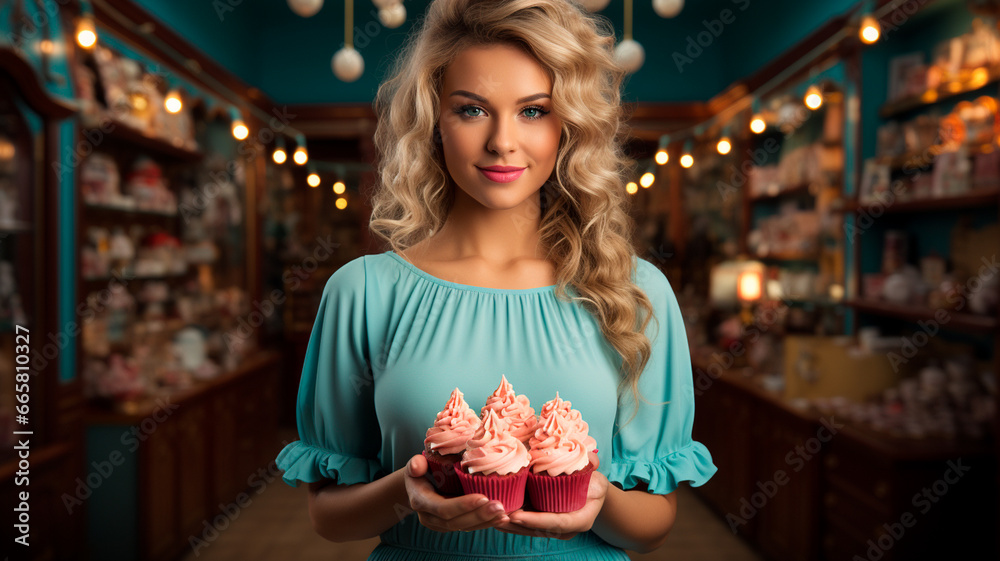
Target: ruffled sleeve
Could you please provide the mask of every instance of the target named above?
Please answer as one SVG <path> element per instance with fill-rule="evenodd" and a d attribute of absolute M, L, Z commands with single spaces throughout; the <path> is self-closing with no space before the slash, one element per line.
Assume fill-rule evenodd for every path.
<path fill-rule="evenodd" d="M 298 390 L 296 416 L 299 439 L 285 446 L 276 459 L 277 466 L 284 471 L 283 480 L 292 486 L 329 478 L 340 484 L 369 483 L 381 475 L 379 456 L 381 438 L 373 401 L 374 387 L 367 347 L 365 288 L 366 273 L 363 256 L 346 263 L 331 276 L 325 285 L 307 348 Z"/>
<path fill-rule="evenodd" d="M 707 447 L 691 438 L 694 415 L 693 376 L 685 328 L 675 294 L 662 272 L 648 261 L 639 258 L 634 279 L 651 300 L 656 317 L 649 322 L 646 332 L 652 344 L 651 356 L 639 380 L 640 399 L 636 405 L 629 390 L 624 391 L 623 404 L 618 411 L 613 439 L 612 464 L 607 479 L 627 490 L 644 481 L 650 494 L 670 494 L 685 480 L 693 486 L 701 486 L 717 471 Z"/>

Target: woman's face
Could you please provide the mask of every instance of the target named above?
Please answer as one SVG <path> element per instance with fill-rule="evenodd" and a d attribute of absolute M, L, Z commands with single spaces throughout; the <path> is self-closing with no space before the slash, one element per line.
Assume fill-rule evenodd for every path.
<path fill-rule="evenodd" d="M 551 175 L 555 165 L 561 132 L 561 122 L 552 111 L 552 84 L 547 72 L 528 54 L 513 46 L 499 44 L 480 47 L 471 47 L 461 52 L 447 68 L 443 79 L 439 125 L 446 168 L 462 192 L 486 207 L 496 209 L 515 208 L 536 193 Z M 489 171 L 494 165 L 517 169 L 513 172 Z"/>

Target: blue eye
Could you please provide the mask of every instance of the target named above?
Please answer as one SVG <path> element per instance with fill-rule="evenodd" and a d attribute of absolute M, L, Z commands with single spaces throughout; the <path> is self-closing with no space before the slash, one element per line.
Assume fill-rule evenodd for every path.
<path fill-rule="evenodd" d="M 465 116 L 473 117 L 478 115 L 469 115 L 465 113 L 470 110 L 478 111 L 482 111 L 482 109 L 478 107 L 470 105 L 460 107 L 459 113 Z"/>
<path fill-rule="evenodd" d="M 465 118 L 474 118 L 482 115 L 483 108 L 473 105 L 466 105 L 457 109 L 455 112 Z M 525 115 L 528 120 L 537 120 L 543 117 L 549 113 L 549 111 L 545 111 L 541 106 L 530 106 L 523 109 L 521 113 L 534 112 L 530 115 Z M 478 114 L 469 114 L 468 111 L 478 111 Z"/>

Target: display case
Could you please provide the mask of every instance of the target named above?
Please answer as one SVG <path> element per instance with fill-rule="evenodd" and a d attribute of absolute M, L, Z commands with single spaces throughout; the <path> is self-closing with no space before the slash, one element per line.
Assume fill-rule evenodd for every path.
<path fill-rule="evenodd" d="M 863 54 L 864 70 L 877 87 L 868 89 L 860 113 L 865 124 L 860 150 L 863 160 L 857 192 L 845 202 L 855 270 L 847 302 L 855 311 L 852 331 L 857 334 L 862 352 L 886 354 L 903 380 L 875 398 L 877 407 L 865 423 L 877 429 L 918 439 L 925 438 L 995 440 L 1000 377 L 1000 272 L 994 263 L 1000 251 L 1000 116 L 999 103 L 1000 34 L 993 19 L 982 17 L 967 6 L 951 6 L 932 15 L 921 11 L 894 33 L 899 40 L 873 46 Z"/>
<path fill-rule="evenodd" d="M 79 307 L 84 318 L 79 360 L 87 396 L 97 405 L 122 411 L 209 380 L 237 367 L 256 346 L 256 330 L 247 326 L 250 311 L 248 291 L 245 163 L 231 134 L 228 113 L 191 94 L 178 113 L 167 112 L 163 103 L 166 87 L 136 59 L 124 52 L 99 43 L 91 54 L 82 53 L 77 63 L 79 96 L 84 102 L 80 142 L 92 144 L 77 173 L 79 189 L 78 228 L 80 275 L 78 281 Z"/>
<path fill-rule="evenodd" d="M 55 249 L 58 237 L 59 174 L 46 162 L 57 161 L 61 121 L 72 115 L 73 107 L 45 91 L 38 72 L 19 52 L 0 46 L 0 385 L 0 499 L 14 511 L 0 533 L 6 550 L 35 558 L 70 559 L 72 541 L 81 539 L 85 520 L 70 515 L 59 500 L 62 494 L 70 491 L 82 465 L 82 431 L 77 421 L 81 411 L 75 396 L 79 385 L 70 380 L 60 383 L 57 342 L 69 336 L 58 327 L 58 266 Z"/>

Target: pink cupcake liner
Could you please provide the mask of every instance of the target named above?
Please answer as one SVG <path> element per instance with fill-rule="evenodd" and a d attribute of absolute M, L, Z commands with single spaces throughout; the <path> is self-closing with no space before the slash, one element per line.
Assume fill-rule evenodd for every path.
<path fill-rule="evenodd" d="M 443 495 L 463 495 L 463 487 L 456 474 L 455 466 L 457 462 L 439 461 L 440 455 L 434 454 L 429 454 L 426 450 L 421 453 L 427 461 L 428 465 L 428 471 L 427 475 L 438 492 Z"/>
<path fill-rule="evenodd" d="M 526 488 L 532 505 L 535 510 L 542 512 L 570 512 L 581 509 L 586 503 L 591 475 L 595 468 L 592 463 L 583 469 L 573 473 L 554 476 L 543 474 L 529 473 L 526 484 Z"/>
<path fill-rule="evenodd" d="M 504 475 L 475 473 L 469 474 L 459 467 L 455 469 L 455 473 L 460 481 L 465 494 L 483 494 L 491 500 L 496 500 L 502 503 L 507 514 L 519 509 L 523 506 L 525 494 L 525 485 L 528 475 L 528 468 L 526 467 L 513 474 Z"/>

